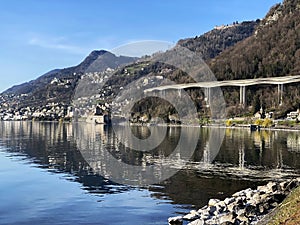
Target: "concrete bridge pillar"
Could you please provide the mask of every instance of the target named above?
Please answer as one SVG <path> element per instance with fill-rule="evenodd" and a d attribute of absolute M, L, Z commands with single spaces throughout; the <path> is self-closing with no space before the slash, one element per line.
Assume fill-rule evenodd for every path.
<path fill-rule="evenodd" d="M 244 86 L 240 86 L 240 105 L 246 106 L 246 87 Z"/>
<path fill-rule="evenodd" d="M 178 95 L 181 99 L 182 90 L 183 89 L 178 89 Z"/>

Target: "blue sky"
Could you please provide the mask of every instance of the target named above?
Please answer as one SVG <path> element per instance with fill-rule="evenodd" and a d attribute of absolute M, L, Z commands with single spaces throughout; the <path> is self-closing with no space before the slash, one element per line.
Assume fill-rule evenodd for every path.
<path fill-rule="evenodd" d="M 0 65 L 1 69 L 0 92 L 13 85 L 34 79 L 52 69 L 69 67 L 78 64 L 94 49 L 111 49 L 132 42 L 144 40 L 157 40 L 175 43 L 180 39 L 200 35 L 212 29 L 216 25 L 227 24 L 237 21 L 251 20 L 264 17 L 270 8 L 281 0 L 253 0 L 249 1 L 239 0 L 212 0 L 208 1 L 196 0 L 153 0 L 149 1 L 133 0 L 124 1 L 118 0 L 105 1 L 101 0 L 0 0 Z"/>

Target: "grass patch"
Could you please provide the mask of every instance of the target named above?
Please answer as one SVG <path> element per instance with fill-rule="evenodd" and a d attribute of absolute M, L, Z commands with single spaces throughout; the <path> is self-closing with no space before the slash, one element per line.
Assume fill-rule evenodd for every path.
<path fill-rule="evenodd" d="M 268 223 L 268 225 L 277 225 L 281 224 L 290 225 L 299 225 L 300 223 L 300 187 L 299 187 L 293 191 L 283 202 L 279 207 L 275 215 Z"/>
<path fill-rule="evenodd" d="M 295 120 L 286 120 L 282 121 L 278 121 L 278 124 L 277 125 L 285 126 L 289 127 L 293 127 L 300 124 L 299 121 Z"/>

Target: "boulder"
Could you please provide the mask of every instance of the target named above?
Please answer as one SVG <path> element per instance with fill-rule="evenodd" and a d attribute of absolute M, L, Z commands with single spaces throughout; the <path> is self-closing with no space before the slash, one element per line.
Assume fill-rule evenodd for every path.
<path fill-rule="evenodd" d="M 168 220 L 168 224 L 171 225 L 182 225 L 183 224 L 183 220 L 182 216 L 178 216 L 176 217 L 170 217 Z"/>
<path fill-rule="evenodd" d="M 209 214 L 212 215 L 216 215 L 217 211 L 217 207 L 215 206 L 210 206 L 208 209 Z"/>
<path fill-rule="evenodd" d="M 280 190 L 280 185 L 274 182 L 269 182 L 266 186 L 272 191 L 270 192 L 274 192 Z"/>
<path fill-rule="evenodd" d="M 220 201 L 216 206 L 217 207 L 217 211 L 219 214 L 227 211 L 227 209 L 228 211 L 227 206 L 224 201 Z"/>
<path fill-rule="evenodd" d="M 252 198 L 255 193 L 252 189 L 248 189 L 245 191 L 246 199 L 248 199 L 248 200 Z"/>
<path fill-rule="evenodd" d="M 286 191 L 287 187 L 289 183 L 289 181 L 284 181 L 279 184 L 281 191 Z"/>
<path fill-rule="evenodd" d="M 191 211 L 190 212 L 190 213 L 184 216 L 183 217 L 184 220 L 195 220 L 199 218 L 199 213 L 197 211 L 193 210 Z"/>
<path fill-rule="evenodd" d="M 193 210 L 190 213 L 183 217 L 173 217 L 168 220 L 170 225 L 183 225 L 183 219 L 191 221 L 188 225 L 208 225 L 212 224 L 214 225 L 219 224 L 223 225 L 230 224 L 237 224 L 241 225 L 245 224 L 255 224 L 268 213 L 286 198 L 287 195 L 300 184 L 300 178 L 279 183 L 274 182 L 270 182 L 266 185 L 257 187 L 257 190 L 248 189 L 237 192 L 230 197 L 221 202 L 219 199 L 210 199 L 207 206 L 205 206 L 197 211 Z"/>
<path fill-rule="evenodd" d="M 218 199 L 210 199 L 208 203 L 208 206 L 215 206 L 221 201 Z"/>
<path fill-rule="evenodd" d="M 227 208 L 229 212 L 233 212 L 236 206 L 236 204 L 234 203 L 230 203 L 232 204 L 227 205 Z"/>
<path fill-rule="evenodd" d="M 245 209 L 245 215 L 248 217 L 253 217 L 257 215 L 256 210 L 256 204 L 246 204 Z"/>
<path fill-rule="evenodd" d="M 230 223 L 234 224 L 236 216 L 236 214 L 232 212 L 230 212 L 225 214 L 224 214 L 219 217 L 219 220 L 220 224 L 226 223 Z"/>
<path fill-rule="evenodd" d="M 229 198 L 226 198 L 224 201 L 224 202 L 226 205 L 230 205 L 230 204 L 235 202 L 235 198 L 233 197 Z"/>
<path fill-rule="evenodd" d="M 198 219 L 193 221 L 189 223 L 187 224 L 189 225 L 204 225 L 205 224 L 204 220 L 200 219 Z"/>
<path fill-rule="evenodd" d="M 272 202 L 280 203 L 281 202 L 286 198 L 286 194 L 282 193 L 276 193 L 270 198 L 274 201 Z"/>
<path fill-rule="evenodd" d="M 258 186 L 257 189 L 260 193 L 261 194 L 268 194 L 272 192 L 272 191 L 269 187 L 265 185 L 266 186 Z"/>
<path fill-rule="evenodd" d="M 249 221 L 247 217 L 243 214 L 239 215 L 238 215 L 236 219 L 240 221 L 241 222 L 243 222 L 248 223 Z"/>
<path fill-rule="evenodd" d="M 252 198 L 252 199 L 254 203 L 254 204 L 258 204 L 262 201 L 261 196 L 259 193 L 255 193 Z"/>

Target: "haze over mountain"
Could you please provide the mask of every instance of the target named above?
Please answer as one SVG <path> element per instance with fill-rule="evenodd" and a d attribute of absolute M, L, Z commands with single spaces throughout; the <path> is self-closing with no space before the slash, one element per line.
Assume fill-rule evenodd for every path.
<path fill-rule="evenodd" d="M 3 92 L 3 94 L 8 95 L 12 94 L 16 95 L 22 95 L 22 101 L 18 102 L 18 107 L 33 106 L 41 106 L 45 105 L 50 102 L 61 103 L 66 104 L 70 104 L 72 96 L 76 87 L 77 83 L 80 79 L 83 74 L 91 72 L 102 72 L 109 68 L 115 69 L 119 66 L 127 64 L 132 62 L 138 59 L 133 57 L 117 56 L 107 51 L 103 50 L 95 50 L 88 55 L 79 65 L 67 68 L 61 69 L 56 69 L 49 72 L 39 77 L 35 80 L 19 85 L 14 86 Z"/>
<path fill-rule="evenodd" d="M 126 64 L 132 62 L 137 58 L 131 57 L 120 56 L 118 57 L 111 53 L 107 51 L 103 50 L 95 50 L 90 53 L 79 65 L 67 68 L 61 69 L 55 69 L 46 73 L 46 74 L 42 75 L 35 80 L 29 81 L 29 82 L 14 86 L 10 88 L 3 92 L 3 93 L 7 94 L 11 93 L 18 94 L 27 94 L 32 91 L 39 88 L 44 85 L 49 83 L 53 78 L 64 79 L 68 78 L 72 78 L 72 75 L 76 74 L 80 74 L 90 72 L 101 72 L 109 68 L 114 69 L 121 65 Z"/>

